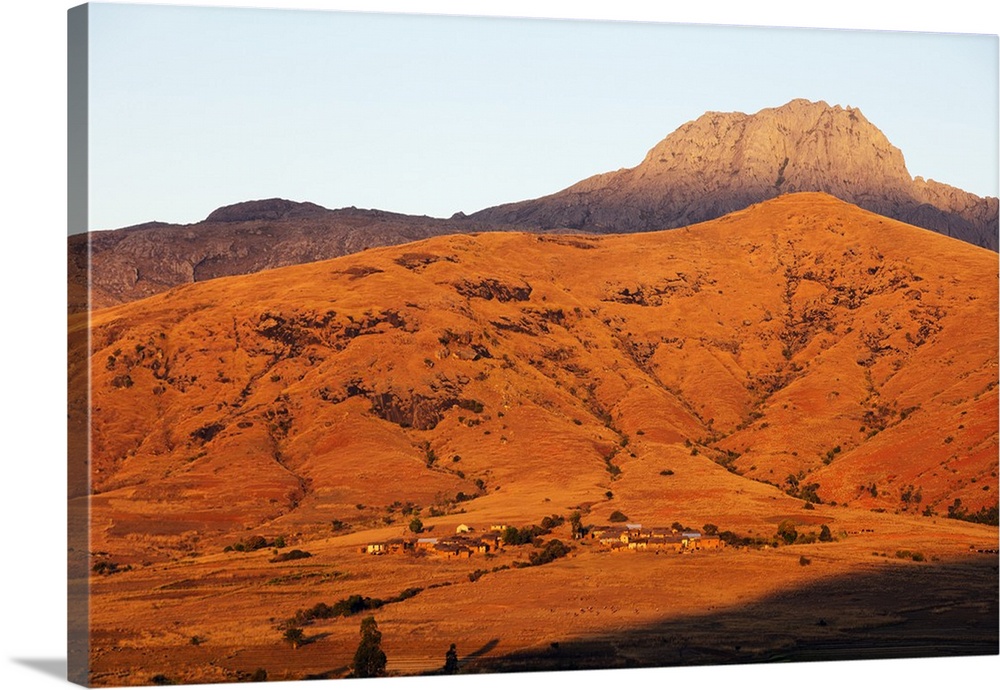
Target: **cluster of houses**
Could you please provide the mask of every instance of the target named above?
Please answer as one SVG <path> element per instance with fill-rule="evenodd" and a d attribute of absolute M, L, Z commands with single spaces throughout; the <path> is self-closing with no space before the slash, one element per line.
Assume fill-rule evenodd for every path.
<path fill-rule="evenodd" d="M 710 535 L 695 531 L 679 531 L 671 527 L 654 527 L 644 528 L 641 524 L 627 523 L 622 526 L 612 526 L 598 527 L 591 530 L 590 536 L 604 546 L 613 550 L 685 552 L 720 549 L 725 545 L 718 535 Z"/>
<path fill-rule="evenodd" d="M 473 535 L 474 529 L 463 524 L 458 526 L 454 535 L 443 537 L 392 538 L 387 540 L 370 542 L 360 548 L 361 553 L 373 555 L 413 554 L 448 559 L 468 559 L 475 555 L 483 555 L 500 550 L 507 525 L 499 524 L 491 525 L 488 531 Z M 611 550 L 647 551 L 684 553 L 705 550 L 723 549 L 724 543 L 717 534 L 710 535 L 695 531 L 680 531 L 671 527 L 645 527 L 636 523 L 627 523 L 620 526 L 604 526 L 592 528 L 589 533 L 590 538 Z"/>
<path fill-rule="evenodd" d="M 472 537 L 473 528 L 463 524 L 458 526 L 454 535 L 445 537 L 401 538 L 394 538 L 382 541 L 370 542 L 360 548 L 360 552 L 372 555 L 407 554 L 421 555 L 447 559 L 466 559 L 476 555 L 482 555 L 499 550 L 502 542 L 502 534 L 507 525 L 492 525 L 488 531 Z"/>

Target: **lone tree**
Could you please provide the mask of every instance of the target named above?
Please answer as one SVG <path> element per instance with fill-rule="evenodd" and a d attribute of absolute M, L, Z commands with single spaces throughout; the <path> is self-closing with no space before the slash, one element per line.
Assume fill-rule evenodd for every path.
<path fill-rule="evenodd" d="M 414 517 L 409 524 L 409 528 L 411 532 L 416 533 L 421 533 L 423 530 L 423 523 L 418 517 Z"/>
<path fill-rule="evenodd" d="M 382 635 L 373 616 L 368 616 L 361 621 L 360 628 L 360 642 L 354 657 L 352 677 L 359 678 L 379 677 L 385 675 L 387 659 L 380 646 Z"/>
<path fill-rule="evenodd" d="M 303 643 L 305 638 L 302 628 L 292 627 L 285 630 L 284 639 L 287 642 L 295 649 Z"/>
<path fill-rule="evenodd" d="M 444 674 L 454 674 L 458 672 L 459 666 L 456 646 L 453 642 L 446 653 L 445 662 L 443 669 Z"/>

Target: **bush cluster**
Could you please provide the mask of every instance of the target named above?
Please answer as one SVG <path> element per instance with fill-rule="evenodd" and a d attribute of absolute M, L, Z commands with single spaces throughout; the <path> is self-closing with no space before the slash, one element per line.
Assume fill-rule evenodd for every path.
<path fill-rule="evenodd" d="M 386 605 L 400 602 L 413 597 L 422 592 L 422 588 L 406 588 L 398 596 L 386 599 L 371 598 L 355 594 L 340 600 L 331 606 L 321 602 L 308 609 L 301 609 L 293 616 L 285 621 L 282 627 L 286 629 L 307 625 L 316 620 L 340 617 L 348 617 L 366 611 L 378 609 Z"/>
<path fill-rule="evenodd" d="M 268 562 L 275 563 L 302 559 L 312 557 L 311 553 L 297 549 L 293 549 L 285 553 L 280 554 L 269 560 Z"/>
<path fill-rule="evenodd" d="M 548 542 L 540 552 L 532 552 L 529 556 L 530 565 L 535 566 L 543 565 L 551 562 L 566 555 L 571 551 L 571 547 L 561 542 L 560 540 L 555 539 Z"/>
<path fill-rule="evenodd" d="M 507 527 L 502 533 L 501 538 L 504 544 L 513 546 L 529 544 L 533 544 L 540 537 L 551 532 L 551 530 L 565 522 L 565 517 L 558 515 L 554 515 L 543 518 L 540 525 L 535 525 L 519 528 L 511 526 Z"/>
<path fill-rule="evenodd" d="M 998 525 L 998 506 L 984 507 L 977 511 L 969 513 L 968 509 L 963 507 L 961 499 L 957 498 L 948 508 L 947 514 L 949 518 L 961 520 L 975 523 L 993 525 Z"/>
<path fill-rule="evenodd" d="M 97 574 L 104 575 L 109 575 L 120 572 L 126 572 L 132 570 L 132 565 L 127 565 L 122 568 L 119 564 L 106 560 L 96 561 L 92 567 L 92 571 Z"/>
<path fill-rule="evenodd" d="M 269 542 L 265 537 L 258 535 L 254 535 L 231 545 L 227 545 L 223 550 L 225 552 L 237 551 L 238 552 L 250 552 L 265 548 L 284 548 L 286 544 L 285 540 L 283 536 L 279 536 Z"/>

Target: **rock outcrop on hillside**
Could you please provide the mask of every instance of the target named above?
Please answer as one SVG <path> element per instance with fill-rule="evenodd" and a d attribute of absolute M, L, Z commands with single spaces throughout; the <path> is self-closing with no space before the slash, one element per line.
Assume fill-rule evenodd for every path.
<path fill-rule="evenodd" d="M 998 248 L 998 199 L 980 197 L 934 181 L 910 177 L 901 151 L 857 109 L 798 99 L 754 114 L 710 112 L 684 125 L 651 149 L 639 166 L 590 177 L 558 193 L 537 199 L 489 208 L 469 216 L 472 221 L 545 229 L 562 227 L 605 233 L 646 231 L 678 227 L 718 217 L 781 194 L 802 191 L 823 191 L 868 210 L 994 250 Z"/>

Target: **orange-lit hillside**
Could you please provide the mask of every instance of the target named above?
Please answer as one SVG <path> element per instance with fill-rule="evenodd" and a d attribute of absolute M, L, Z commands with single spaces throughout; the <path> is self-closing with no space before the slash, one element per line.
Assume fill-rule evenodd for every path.
<path fill-rule="evenodd" d="M 627 562 L 581 545 L 568 560 L 470 581 L 463 574 L 481 565 L 440 565 L 433 576 L 402 561 L 359 554 L 366 541 L 404 535 L 415 512 L 434 533 L 453 533 L 458 523 L 532 525 L 548 515 L 581 512 L 586 524 L 606 524 L 615 510 L 642 524 L 714 525 L 744 534 L 771 535 L 788 518 L 805 530 L 827 524 L 844 539 L 822 546 L 822 567 L 784 569 L 758 552 L 730 564 L 707 591 L 685 598 L 685 612 L 735 604 L 740 586 L 753 598 L 865 570 L 865 558 L 907 546 L 942 559 L 957 559 L 972 542 L 995 542 L 996 528 L 944 518 L 956 499 L 968 511 L 997 506 L 997 256 L 989 251 L 866 212 L 824 194 L 787 195 L 704 224 L 664 232 L 602 237 L 507 233 L 449 236 L 246 276 L 213 280 L 93 313 L 92 550 L 132 571 L 94 580 L 97 648 L 134 650 L 100 656 L 104 682 L 123 678 L 122 665 L 140 664 L 147 647 L 107 633 L 128 608 L 139 622 L 154 614 L 123 596 L 185 580 L 201 594 L 227 583 L 244 588 L 259 612 L 245 626 L 255 645 L 284 655 L 270 619 L 364 588 L 388 595 L 447 576 L 453 586 L 394 605 L 385 639 L 424 620 L 443 635 L 474 635 L 432 602 L 456 601 L 456 616 L 530 582 L 541 590 L 592 575 L 610 588 L 607 560 Z M 225 596 L 198 604 L 175 593 L 179 625 L 175 650 L 183 678 L 229 679 L 197 672 L 204 649 L 181 648 L 196 627 L 213 628 L 229 652 L 243 645 L 223 623 L 236 604 Z M 222 551 L 250 534 L 281 535 L 315 555 L 297 571 L 326 573 L 323 586 L 270 589 L 263 584 L 288 574 L 261 557 Z M 492 653 L 512 653 L 574 626 L 600 636 L 612 619 L 569 620 L 570 607 L 558 614 L 502 620 L 504 627 L 538 631 L 528 642 L 507 638 Z M 706 577 L 709 558 L 736 559 L 725 550 L 690 558 L 691 577 Z M 356 621 L 330 624 L 331 643 L 354 644 Z M 671 607 L 662 602 L 635 612 L 635 625 L 661 619 Z M 634 561 L 634 578 L 647 577 L 662 561 Z M 397 648 L 397 657 L 420 655 L 417 638 L 412 649 Z M 618 574 L 620 586 L 641 587 L 638 580 Z M 319 653 L 319 643 L 303 648 L 300 660 Z M 878 537 L 860 532 L 876 523 Z"/>

